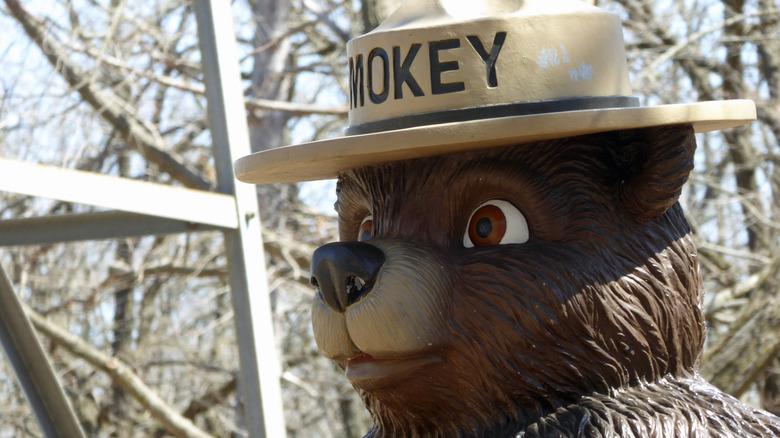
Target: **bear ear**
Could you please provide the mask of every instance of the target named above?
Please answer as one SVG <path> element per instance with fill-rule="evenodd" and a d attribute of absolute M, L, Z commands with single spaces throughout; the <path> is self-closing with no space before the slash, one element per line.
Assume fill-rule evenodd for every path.
<path fill-rule="evenodd" d="M 613 156 L 616 169 L 617 199 L 620 208 L 627 212 L 636 220 L 640 222 L 651 220 L 665 213 L 679 198 L 682 188 L 693 168 L 693 157 L 696 146 L 693 128 L 689 125 L 670 126 L 617 132 L 618 137 Z"/>

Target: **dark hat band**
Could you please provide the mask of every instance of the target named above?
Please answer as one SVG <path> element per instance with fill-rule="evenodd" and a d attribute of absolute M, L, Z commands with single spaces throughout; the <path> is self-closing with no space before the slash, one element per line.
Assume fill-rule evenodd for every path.
<path fill-rule="evenodd" d="M 525 102 L 450 110 L 411 115 L 376 121 L 348 127 L 344 133 L 348 136 L 381 132 L 423 126 L 483 119 L 533 115 L 560 112 L 601 109 L 639 107 L 639 101 L 638 97 L 622 96 L 600 96 L 596 97 L 590 97 L 534 102 Z"/>

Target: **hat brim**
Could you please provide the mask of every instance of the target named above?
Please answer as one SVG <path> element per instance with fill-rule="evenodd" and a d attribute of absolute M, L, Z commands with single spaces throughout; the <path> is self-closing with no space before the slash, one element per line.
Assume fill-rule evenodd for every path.
<path fill-rule="evenodd" d="M 451 153 L 612 131 L 659 126 L 690 124 L 697 133 L 725 129 L 748 123 L 756 119 L 755 103 L 750 100 L 728 100 L 642 107 L 571 111 L 476 120 L 423 126 L 316 141 L 272 149 L 240 158 L 235 163 L 236 176 L 241 181 L 254 184 L 297 182 L 335 178 L 344 170 L 363 166 Z"/>

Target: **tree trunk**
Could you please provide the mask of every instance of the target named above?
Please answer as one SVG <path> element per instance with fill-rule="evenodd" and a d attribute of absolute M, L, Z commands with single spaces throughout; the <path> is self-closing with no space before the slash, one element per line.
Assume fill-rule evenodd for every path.
<path fill-rule="evenodd" d="M 367 33 L 375 28 L 404 2 L 401 0 L 362 0 L 361 16 L 363 24 L 363 33 Z"/>
<path fill-rule="evenodd" d="M 252 76 L 251 98 L 275 101 L 287 101 L 293 84 L 294 76 L 290 73 L 292 44 L 288 36 L 291 8 L 291 3 L 286 0 L 254 0 L 253 8 L 256 24 L 254 43 L 255 50 Z M 287 144 L 286 127 L 290 117 L 288 113 L 255 109 L 250 113 L 249 124 L 251 150 L 255 152 L 282 146 Z M 262 221 L 267 227 L 278 228 L 285 226 L 280 213 L 291 205 L 298 202 L 298 191 L 296 183 L 258 186 L 258 198 Z"/>
<path fill-rule="evenodd" d="M 133 299 L 132 295 L 135 281 L 122 282 L 114 294 L 113 340 L 111 346 L 111 352 L 113 357 L 127 360 L 127 354 L 130 350 L 132 327 Z M 123 388 L 118 385 L 113 385 L 112 403 L 109 408 L 113 418 L 122 418 L 126 409 L 125 393 Z M 132 266 L 132 249 L 128 240 L 124 239 L 117 242 L 115 254 L 115 262 L 123 268 L 128 268 Z M 118 159 L 120 176 L 129 177 L 129 165 L 127 156 L 123 153 Z"/>

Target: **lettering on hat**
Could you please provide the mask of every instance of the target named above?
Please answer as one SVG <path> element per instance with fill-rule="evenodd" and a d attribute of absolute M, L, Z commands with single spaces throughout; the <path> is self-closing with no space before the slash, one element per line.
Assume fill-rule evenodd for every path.
<path fill-rule="evenodd" d="M 405 83 L 411 90 L 414 96 L 423 96 L 424 94 L 422 90 L 412 74 L 410 70 L 413 62 L 422 45 L 418 43 L 412 44 L 402 63 L 399 62 L 400 56 L 400 46 L 393 46 L 393 65 L 394 87 L 394 98 L 399 99 L 403 98 L 403 84 Z"/>
<path fill-rule="evenodd" d="M 460 71 L 460 62 L 468 63 L 482 62 L 485 69 L 485 87 L 490 88 L 498 87 L 499 83 L 496 65 L 501 50 L 506 40 L 507 32 L 501 30 L 495 34 L 489 50 L 478 35 L 466 35 L 465 39 L 474 50 L 471 56 L 465 55 L 455 59 L 441 56 L 448 51 L 460 48 L 462 44 L 461 37 L 413 43 L 404 54 L 400 46 L 392 46 L 389 51 L 382 47 L 374 47 L 367 54 L 359 53 L 349 57 L 349 100 L 351 109 L 366 106 L 366 93 L 370 102 L 377 105 L 385 102 L 390 97 L 392 84 L 392 95 L 395 100 L 402 99 L 406 96 L 423 97 L 425 93 L 420 85 L 420 80 L 429 80 L 431 95 L 455 93 L 466 91 L 466 82 L 454 80 L 447 82 L 443 81 L 443 73 Z M 415 62 L 419 63 L 418 53 L 425 43 L 428 49 L 428 78 L 416 77 L 412 71 Z M 459 51 L 464 55 L 469 52 Z"/>

